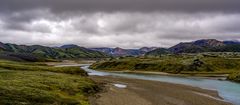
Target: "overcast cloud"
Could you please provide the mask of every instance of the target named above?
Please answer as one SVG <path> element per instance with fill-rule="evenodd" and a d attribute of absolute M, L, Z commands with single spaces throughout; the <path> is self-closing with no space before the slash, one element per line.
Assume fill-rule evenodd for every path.
<path fill-rule="evenodd" d="M 0 0 L 0 41 L 6 43 L 29 44 L 27 45 L 38 44 L 52 46 L 57 46 L 65 44 L 75 44 L 87 47 L 112 47 L 135 48 L 146 46 L 168 47 L 183 41 L 191 41 L 199 39 L 203 39 L 212 38 L 220 40 L 240 40 L 240 0 Z"/>

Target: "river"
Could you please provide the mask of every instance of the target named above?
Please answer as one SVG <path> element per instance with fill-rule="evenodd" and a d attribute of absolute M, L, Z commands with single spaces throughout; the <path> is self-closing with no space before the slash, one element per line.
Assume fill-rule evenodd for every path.
<path fill-rule="evenodd" d="M 81 68 L 88 72 L 89 75 L 108 76 L 118 76 L 122 77 L 138 79 L 149 80 L 166 82 L 180 84 L 188 85 L 196 87 L 204 88 L 205 89 L 214 90 L 218 91 L 219 95 L 226 101 L 233 103 L 235 105 L 240 105 L 240 84 L 228 81 L 222 80 L 209 79 L 205 78 L 190 77 L 172 76 L 156 75 L 146 74 L 142 74 L 124 73 L 113 73 L 93 70 L 88 68 L 90 66 L 86 65 L 84 66 L 82 65 L 81 65 L 82 67 Z"/>

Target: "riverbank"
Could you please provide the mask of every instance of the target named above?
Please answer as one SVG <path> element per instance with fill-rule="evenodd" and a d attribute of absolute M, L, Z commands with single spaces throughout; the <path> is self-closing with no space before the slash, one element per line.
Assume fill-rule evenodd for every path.
<path fill-rule="evenodd" d="M 96 97 L 91 97 L 89 102 L 93 105 L 231 105 L 230 103 L 223 101 L 216 91 L 202 89 L 200 88 L 183 85 L 161 82 L 144 80 L 132 79 L 119 77 L 107 76 L 90 76 L 90 78 L 100 84 L 104 84 L 104 88 L 102 92 L 97 94 Z M 127 87 L 118 87 L 113 84 L 121 84 Z"/>
<path fill-rule="evenodd" d="M 189 77 L 203 78 L 210 79 L 222 80 L 226 80 L 226 79 L 228 76 L 228 74 L 223 74 L 219 73 L 221 74 L 215 73 L 194 73 L 196 74 L 192 73 L 187 73 L 175 74 L 163 72 L 159 72 L 147 71 L 133 71 L 129 70 L 119 71 L 115 71 L 103 70 L 99 70 L 101 71 L 113 73 L 126 73 L 137 74 L 156 75 L 170 76 L 174 76 Z"/>
<path fill-rule="evenodd" d="M 153 86 L 158 81 L 151 81 L 143 83 L 144 80 L 134 80 L 136 79 L 129 80 L 125 77 L 123 76 L 123 77 L 120 82 L 111 79 L 108 75 L 119 75 L 123 74 L 124 75 L 125 73 L 119 73 L 121 71 L 113 73 L 101 71 L 95 71 L 87 68 L 87 66 L 85 66 L 81 68 L 90 73 L 89 74 L 89 75 L 99 75 L 103 76 L 102 79 L 98 78 L 95 79 L 91 76 L 89 78 L 101 84 L 104 84 L 105 87 L 103 91 L 96 96 L 99 98 L 93 97 L 95 98 L 90 98 L 91 105 L 145 105 L 158 105 L 157 103 L 153 102 L 154 97 L 163 99 L 168 98 L 172 99 L 173 96 L 173 102 L 177 101 L 177 105 L 181 105 L 183 100 L 184 104 L 185 105 L 199 105 L 203 103 L 205 104 L 203 105 L 228 105 L 230 104 L 226 102 L 222 102 L 221 98 L 218 95 L 217 91 L 213 91 L 214 95 L 212 95 L 212 91 L 208 91 L 208 90 L 204 92 L 200 91 L 192 91 L 192 90 L 188 88 L 182 89 L 178 87 L 179 85 L 174 82 L 172 83 L 164 83 L 167 84 L 171 84 L 171 86 L 167 86 L 165 85 L 161 88 L 157 86 Z M 231 90 L 227 90 L 229 94 L 223 93 L 225 94 L 221 94 L 226 90 L 219 90 L 217 89 L 224 98 L 225 99 L 238 105 L 236 100 L 238 100 L 238 98 L 234 98 L 235 96 L 238 97 L 238 95 L 234 94 L 233 95 Z M 140 88 L 138 89 L 136 94 L 135 90 L 129 90 L 129 84 L 132 84 L 132 80 L 133 81 L 139 81 L 138 85 L 133 85 L 132 89 Z M 197 87 L 201 87 L 202 86 L 192 87 L 197 85 L 188 86 L 188 85 L 185 87 L 190 87 L 202 90 L 205 90 Z M 210 84 L 212 81 L 214 84 L 220 82 L 213 80 L 209 80 Z M 169 100 L 167 100 L 166 105 L 171 105 L 174 103 L 168 103 Z M 226 82 L 226 85 L 232 86 L 231 83 Z M 74 65 L 63 65 L 66 66 L 76 66 L 76 64 L 72 64 Z M 198 99 L 199 95 L 204 97 L 206 98 L 202 98 Z M 127 73 L 125 74 L 127 74 L 131 75 L 136 76 L 135 74 Z M 163 93 L 165 92 L 165 88 L 166 88 L 169 93 Z M 211 99 L 216 100 L 212 102 L 210 101 L 209 103 L 209 99 Z M 182 77 L 179 77 L 180 81 L 178 82 L 181 83 Z M 146 98 L 141 96 L 145 96 L 143 95 L 148 94 Z M 127 88 L 121 88 L 125 86 L 125 82 L 126 84 Z M 166 78 L 161 78 L 166 82 Z M 151 76 L 155 77 L 154 75 L 150 74 L 148 75 Z M 206 80 L 203 84 L 207 85 Z M 199 82 L 197 81 L 188 81 L 191 82 Z M 164 94 L 161 96 L 157 95 L 159 94 Z M 231 97 L 224 97 L 230 95 L 230 93 Z M 237 92 L 239 91 L 235 90 L 233 91 L 239 93 Z M 123 78 L 124 80 L 125 81 L 121 82 Z M 187 97 L 186 99 L 181 96 Z M 217 84 L 217 87 L 219 87 L 219 84 Z M 165 101 L 163 101 L 158 102 L 161 103 Z M 150 80 L 154 79 L 153 77 L 152 79 L 148 79 Z M 152 85 L 147 84 L 149 83 L 152 84 Z M 161 85 L 163 84 L 159 84 L 159 86 Z M 198 76 L 196 79 L 199 78 Z M 194 97 L 194 99 L 191 98 Z M 193 79 L 195 78 L 194 76 Z M 149 85 L 150 87 L 147 86 Z M 118 90 L 121 89 L 120 91 Z M 142 91 L 145 90 L 147 91 Z M 156 91 L 157 93 L 154 92 Z"/>
<path fill-rule="evenodd" d="M 86 72 L 78 67 L 57 67 L 49 66 L 41 62 L 19 62 L 3 60 L 0 60 L 0 105 L 90 105 L 89 102 L 88 97 L 96 93 L 100 89 L 96 83 L 90 79 L 88 77 Z"/>
<path fill-rule="evenodd" d="M 240 66 L 240 60 L 238 59 L 232 59 L 225 57 L 211 57 L 197 56 L 199 57 L 191 56 L 187 56 L 174 55 L 170 56 L 166 56 L 158 58 L 151 58 L 145 57 L 141 58 L 135 57 L 125 57 L 117 59 L 113 59 L 102 61 L 97 62 L 91 65 L 90 68 L 96 70 L 104 70 L 109 72 L 113 71 L 117 71 L 127 73 L 140 73 L 149 74 L 147 73 L 162 75 L 162 74 L 167 75 L 176 75 L 185 76 L 208 77 L 218 78 L 222 80 L 227 78 L 229 74 L 232 74 L 236 72 L 239 72 Z"/>

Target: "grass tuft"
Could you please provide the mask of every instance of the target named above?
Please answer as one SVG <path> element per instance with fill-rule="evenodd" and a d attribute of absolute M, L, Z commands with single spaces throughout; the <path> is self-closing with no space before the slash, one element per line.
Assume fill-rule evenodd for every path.
<path fill-rule="evenodd" d="M 99 87 L 95 82 L 90 79 L 86 77 L 86 72 L 82 70 L 78 67 L 51 67 L 41 63 L 33 63 L 27 62 L 23 63 L 10 61 L 2 61 L 1 59 L 0 64 L 0 105 L 89 105 L 88 96 L 93 94 L 99 91 Z"/>
<path fill-rule="evenodd" d="M 76 75 L 87 76 L 87 73 L 83 70 L 78 67 L 57 67 L 47 66 L 46 64 L 40 63 L 24 63 L 9 61 L 0 61 L 0 68 L 9 70 L 13 70 L 30 71 L 47 71 L 59 73 L 74 74 Z"/>

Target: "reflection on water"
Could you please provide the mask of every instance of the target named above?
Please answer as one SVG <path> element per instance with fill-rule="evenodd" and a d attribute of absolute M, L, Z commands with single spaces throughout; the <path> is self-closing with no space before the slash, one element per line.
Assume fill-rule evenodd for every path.
<path fill-rule="evenodd" d="M 183 84 L 187 85 L 196 86 L 202 88 L 213 90 L 217 90 L 220 96 L 224 98 L 225 100 L 237 105 L 240 105 L 240 84 L 228 81 L 215 80 L 211 79 L 191 77 L 170 76 L 157 75 L 143 74 L 124 73 L 113 73 L 98 71 L 87 68 L 90 66 L 83 66 L 81 68 L 88 72 L 89 75 L 108 76 L 107 75 L 115 76 L 119 76 L 129 78 L 141 79 L 146 80 L 162 81 L 165 82 Z"/>

